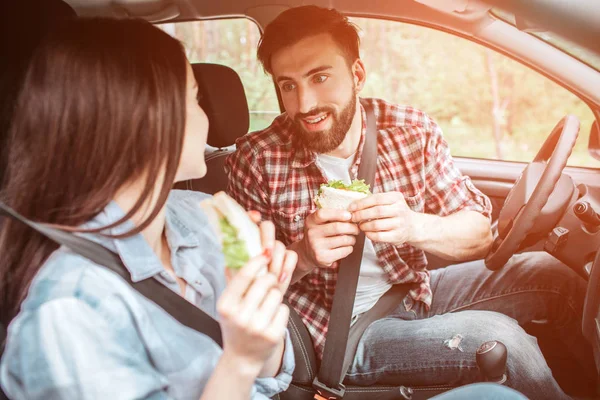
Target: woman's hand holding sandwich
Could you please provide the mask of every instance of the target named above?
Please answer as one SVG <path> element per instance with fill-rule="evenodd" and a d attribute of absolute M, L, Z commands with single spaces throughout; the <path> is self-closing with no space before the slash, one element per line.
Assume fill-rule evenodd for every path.
<path fill-rule="evenodd" d="M 200 206 L 207 218 L 221 244 L 225 262 L 227 279 L 231 280 L 243 266 L 247 264 L 249 260 L 263 254 L 270 258 L 270 264 L 263 263 L 262 267 L 257 272 L 257 276 L 270 272 L 278 278 L 280 288 L 284 293 L 289 285 L 295 264 L 285 260 L 291 256 L 283 244 L 275 240 L 275 228 L 271 222 L 264 222 L 258 226 L 261 219 L 260 213 L 253 211 L 246 211 L 233 199 L 224 192 L 216 192 L 213 197 L 201 201 Z"/>
<path fill-rule="evenodd" d="M 410 209 L 406 202 L 401 192 L 387 192 L 385 193 L 377 193 L 359 200 L 355 201 L 350 205 L 349 209 L 352 214 L 352 221 L 358 224 L 359 228 L 364 231 L 366 237 L 375 242 L 389 243 L 397 246 L 412 241 L 413 229 L 416 213 Z"/>
<path fill-rule="evenodd" d="M 224 346 L 223 354 L 220 362 L 232 367 L 231 373 L 239 374 L 239 379 L 251 381 L 260 376 L 273 376 L 278 373 L 283 353 L 285 333 L 290 310 L 282 303 L 284 291 L 288 285 L 297 260 L 296 253 L 288 250 L 279 242 L 275 241 L 275 230 L 271 222 L 262 222 L 260 228 L 263 246 L 266 250 L 261 254 L 252 258 L 230 279 L 217 304 L 223 336 Z M 258 274 L 265 265 L 269 265 L 269 273 Z"/>
<path fill-rule="evenodd" d="M 260 232 L 262 247 L 266 256 L 271 258 L 268 268 L 269 272 L 278 278 L 278 286 L 282 293 L 285 293 L 291 282 L 292 276 L 296 267 L 297 259 L 297 253 L 291 250 L 287 250 L 285 246 L 282 242 L 275 240 L 276 234 L 275 227 L 272 222 L 267 221 L 260 223 Z M 251 210 L 248 214 L 255 223 L 259 223 L 261 219 L 260 213 Z"/>

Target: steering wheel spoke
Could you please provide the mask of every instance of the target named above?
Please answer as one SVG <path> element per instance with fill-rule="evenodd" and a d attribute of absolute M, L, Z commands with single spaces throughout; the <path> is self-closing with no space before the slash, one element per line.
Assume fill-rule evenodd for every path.
<path fill-rule="evenodd" d="M 541 214 L 558 184 L 560 190 L 571 190 L 571 193 L 563 193 L 558 200 L 549 205 L 560 208 L 567 205 L 563 199 L 569 199 L 574 187 L 572 180 L 562 174 L 576 141 L 580 126 L 579 120 L 575 116 L 567 115 L 558 123 L 544 143 L 532 162 L 526 167 L 511 190 L 500 213 L 498 224 L 498 236 L 485 260 L 486 266 L 493 271 L 502 267 L 519 249 L 523 241 L 531 233 L 540 231 L 534 228 L 538 218 Z"/>

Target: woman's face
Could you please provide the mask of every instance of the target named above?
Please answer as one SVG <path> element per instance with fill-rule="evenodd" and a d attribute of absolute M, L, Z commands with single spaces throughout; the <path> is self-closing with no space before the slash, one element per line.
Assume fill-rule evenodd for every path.
<path fill-rule="evenodd" d="M 196 81 L 190 64 L 187 62 L 186 114 L 186 120 L 182 153 L 176 176 L 176 181 L 181 181 L 201 178 L 206 175 L 207 169 L 204 156 L 209 124 L 208 119 L 206 115 L 198 103 L 198 86 Z"/>

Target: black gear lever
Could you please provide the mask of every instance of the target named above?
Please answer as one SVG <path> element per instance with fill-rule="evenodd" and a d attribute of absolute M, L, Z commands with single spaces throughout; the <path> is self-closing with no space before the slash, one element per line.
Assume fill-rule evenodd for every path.
<path fill-rule="evenodd" d="M 476 361 L 479 369 L 486 381 L 502 384 L 506 381 L 506 372 L 507 350 L 506 346 L 502 343 L 498 341 L 489 341 L 482 344 L 476 351 Z"/>

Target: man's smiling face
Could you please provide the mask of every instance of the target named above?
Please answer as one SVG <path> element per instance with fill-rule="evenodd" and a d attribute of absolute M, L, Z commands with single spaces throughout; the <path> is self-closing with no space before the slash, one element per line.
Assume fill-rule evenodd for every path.
<path fill-rule="evenodd" d="M 294 123 L 298 137 L 307 148 L 318 153 L 327 153 L 337 148 L 343 141 L 351 125 L 356 109 L 357 96 L 354 72 L 354 65 L 350 66 L 341 50 L 330 34 L 326 33 L 308 37 L 275 53 L 272 58 L 272 67 L 273 77 L 280 90 L 285 110 Z"/>

